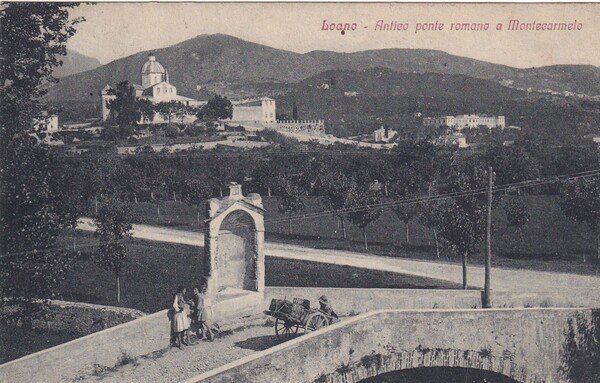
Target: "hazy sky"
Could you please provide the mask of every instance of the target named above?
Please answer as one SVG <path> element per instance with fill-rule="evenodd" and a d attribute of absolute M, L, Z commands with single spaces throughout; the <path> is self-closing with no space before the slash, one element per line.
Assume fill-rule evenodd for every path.
<path fill-rule="evenodd" d="M 165 47 L 202 34 L 222 33 L 278 48 L 302 53 L 314 50 L 331 50 L 345 52 L 384 48 L 421 48 L 442 50 L 449 53 L 517 67 L 527 67 L 554 64 L 591 64 L 600 66 L 600 4 L 349 4 L 247 3 L 243 4 L 223 3 L 105 3 L 94 5 L 83 5 L 71 12 L 73 16 L 84 16 L 88 21 L 79 25 L 77 34 L 69 41 L 69 47 L 81 53 L 97 58 L 103 63 L 141 51 Z M 563 22 L 580 24 L 582 30 L 570 31 L 508 31 L 508 22 L 514 19 L 526 23 L 533 22 L 546 23 Z M 321 31 L 324 19 L 328 22 L 356 23 L 356 30 L 342 34 L 338 31 Z M 489 23 L 489 31 L 450 31 L 450 23 Z M 375 31 L 377 20 L 408 23 L 408 31 Z M 444 23 L 444 31 L 415 31 L 416 23 L 436 23 Z M 496 31 L 496 23 L 503 23 L 503 31 Z"/>

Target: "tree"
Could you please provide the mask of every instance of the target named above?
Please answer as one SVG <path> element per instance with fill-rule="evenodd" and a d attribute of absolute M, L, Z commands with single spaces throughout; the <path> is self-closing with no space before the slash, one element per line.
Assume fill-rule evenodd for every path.
<path fill-rule="evenodd" d="M 540 175 L 540 166 L 538 161 L 528 153 L 524 147 L 520 146 L 511 146 L 493 145 L 486 150 L 485 158 L 489 165 L 493 167 L 496 177 L 497 183 L 501 185 L 537 179 Z M 521 194 L 521 189 L 517 189 L 517 193 Z"/>
<path fill-rule="evenodd" d="M 514 228 L 517 233 L 521 236 L 524 226 L 530 221 L 530 215 L 525 204 L 521 200 L 513 199 L 505 203 L 504 209 L 506 213 L 508 226 Z"/>
<path fill-rule="evenodd" d="M 60 56 L 66 56 L 66 41 L 75 34 L 75 26 L 85 20 L 82 18 L 70 19 L 67 11 L 78 4 L 50 3 L 6 3 L 0 10 L 0 34 L 2 38 L 0 46 L 2 61 L 0 68 L 0 76 L 2 80 L 0 96 L 0 106 L 1 136 L 6 139 L 29 130 L 31 118 L 40 112 L 40 98 L 47 93 L 47 88 L 40 85 L 59 81 L 51 75 L 54 68 L 63 64 Z"/>
<path fill-rule="evenodd" d="M 600 381 L 600 346 L 600 312 L 592 309 L 589 321 L 583 313 L 578 313 L 573 317 L 568 319 L 568 329 L 565 334 L 566 338 L 562 344 L 560 372 L 567 378 L 569 382 L 580 383 L 596 382 Z"/>
<path fill-rule="evenodd" d="M 175 138 L 179 136 L 180 132 L 179 128 L 176 126 L 170 125 L 166 125 L 168 126 L 164 126 L 163 129 L 165 136 L 169 138 Z"/>
<path fill-rule="evenodd" d="M 392 209 L 399 219 L 404 223 L 405 227 L 405 239 L 407 244 L 410 244 L 410 237 L 409 222 L 415 217 L 416 217 L 419 211 L 418 206 L 414 203 L 406 203 L 404 204 L 400 204 L 396 206 Z M 411 198 L 407 194 L 406 197 Z"/>
<path fill-rule="evenodd" d="M 95 235 L 99 240 L 99 246 L 97 251 L 94 255 L 94 261 L 101 267 L 113 273 L 116 279 L 117 289 L 117 304 L 120 304 L 121 298 L 121 293 L 120 278 L 126 259 L 126 249 L 125 240 L 131 238 L 132 222 L 131 211 L 127 205 L 114 198 L 108 198 L 102 201 L 97 215 L 94 220 L 96 227 Z"/>
<path fill-rule="evenodd" d="M 69 173 L 54 156 L 53 149 L 38 143 L 28 134 L 31 130 L 31 118 L 39 114 L 42 108 L 39 100 L 46 92 L 47 84 L 58 81 L 52 77 L 52 69 L 62 64 L 60 57 L 66 55 L 66 42 L 75 32 L 75 25 L 83 19 L 70 19 L 67 11 L 76 4 L 52 3 L 5 3 L 0 8 L 0 56 L 2 60 L 0 67 L 0 148 L 0 238 L 0 286 L 3 298 L 0 305 L 16 303 L 24 305 L 37 298 L 56 297 L 61 279 L 73 261 L 73 254 L 54 247 L 56 239 L 63 230 L 72 229 L 76 224 L 78 200 L 73 197 L 70 188 Z M 26 312 L 29 317 L 34 313 Z"/>
<path fill-rule="evenodd" d="M 163 118 L 167 119 L 168 123 L 171 124 L 173 118 L 180 117 L 186 113 L 187 111 L 186 107 L 181 102 L 175 101 L 170 101 L 168 102 L 161 102 L 155 105 L 155 109 Z"/>
<path fill-rule="evenodd" d="M 437 258 L 440 258 L 440 246 L 438 234 L 439 216 L 437 212 L 438 208 L 438 203 L 432 199 L 428 199 L 418 204 L 419 214 L 419 222 L 424 226 L 428 228 L 433 232 L 436 249 L 436 254 Z"/>
<path fill-rule="evenodd" d="M 431 146 L 421 143 L 415 144 L 403 143 L 397 147 L 397 157 L 394 162 L 388 160 L 388 167 L 394 168 L 387 171 L 390 175 L 386 179 L 395 179 L 395 182 L 391 183 L 390 193 L 394 198 L 398 200 L 416 198 L 427 193 L 435 175 L 434 157 L 437 151 Z M 419 213 L 420 207 L 414 203 L 408 203 L 395 206 L 393 210 L 398 217 L 405 225 L 405 233 L 406 243 L 410 243 L 410 237 L 409 222 Z"/>
<path fill-rule="evenodd" d="M 352 177 L 339 170 L 332 169 L 330 174 L 324 187 L 325 189 L 326 203 L 331 210 L 341 210 L 348 207 L 350 193 L 357 188 L 357 183 Z M 347 239 L 347 232 L 345 222 L 345 213 L 337 213 L 340 221 L 343 239 Z"/>
<path fill-rule="evenodd" d="M 595 238 L 596 244 L 596 260 L 600 262 L 600 178 L 596 176 L 592 178 L 582 178 L 565 182 L 560 189 L 560 199 L 559 204 L 566 216 L 583 223 L 587 224 Z"/>
<path fill-rule="evenodd" d="M 107 101 L 107 106 L 120 128 L 135 126 L 142 116 L 140 109 L 140 102 L 136 98 L 134 87 L 127 81 L 122 81 L 117 84 L 116 88 L 109 91 L 109 94 L 115 96 L 114 98 Z M 144 103 L 144 110 L 146 113 L 146 103 Z"/>
<path fill-rule="evenodd" d="M 138 99 L 137 102 L 137 109 L 143 122 L 152 122 L 154 118 L 155 113 L 155 107 L 153 103 L 149 100 L 145 99 Z"/>
<path fill-rule="evenodd" d="M 281 178 L 277 183 L 277 188 L 276 192 L 280 199 L 278 207 L 278 212 L 288 215 L 288 235 L 292 236 L 292 215 L 301 211 L 304 207 L 304 202 L 302 198 L 305 192 L 302 188 L 289 179 Z"/>
<path fill-rule="evenodd" d="M 470 255 L 474 252 L 485 237 L 486 229 L 487 195 L 481 194 L 464 194 L 445 201 L 439 204 L 436 213 L 438 217 L 436 224 L 438 233 L 444 238 L 453 252 L 462 257 L 463 285 L 464 290 L 468 285 L 467 274 L 467 261 Z M 485 188 L 488 182 L 488 171 L 484 164 L 478 163 L 476 158 L 454 164 L 444 184 L 440 188 L 441 193 L 467 193 L 472 190 Z"/>
<path fill-rule="evenodd" d="M 365 250 L 368 250 L 367 230 L 368 225 L 376 220 L 380 217 L 382 212 L 381 209 L 376 206 L 380 203 L 380 193 L 361 186 L 358 186 L 351 189 L 349 192 L 347 203 L 348 208 L 355 210 L 348 213 L 348 216 L 351 222 L 362 229 Z"/>
<path fill-rule="evenodd" d="M 198 110 L 197 114 L 197 118 L 201 120 L 210 121 L 214 122 L 214 121 L 232 118 L 233 112 L 233 106 L 230 100 L 224 97 L 217 95 L 208 101 L 208 103 Z"/>

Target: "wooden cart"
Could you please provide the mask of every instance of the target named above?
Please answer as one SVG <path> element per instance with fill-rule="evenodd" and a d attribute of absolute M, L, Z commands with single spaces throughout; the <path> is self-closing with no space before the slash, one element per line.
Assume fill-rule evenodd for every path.
<path fill-rule="evenodd" d="M 331 324 L 334 318 L 317 309 L 311 309 L 309 300 L 295 298 L 292 302 L 284 299 L 272 299 L 269 309 L 264 313 L 275 318 L 275 332 L 278 338 L 290 339 L 299 333 L 303 334 L 320 329 Z"/>

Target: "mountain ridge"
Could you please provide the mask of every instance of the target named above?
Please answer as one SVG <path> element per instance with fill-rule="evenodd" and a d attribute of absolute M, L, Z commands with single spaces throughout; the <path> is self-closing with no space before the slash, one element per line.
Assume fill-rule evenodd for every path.
<path fill-rule="evenodd" d="M 62 65 L 54 68 L 53 71 L 53 77 L 60 78 L 94 69 L 102 65 L 98 59 L 85 55 L 71 49 L 67 49 L 67 53 L 66 56 L 61 57 Z"/>
<path fill-rule="evenodd" d="M 171 81 L 183 95 L 195 97 L 198 87 L 211 91 L 226 93 L 233 88 L 244 91 L 244 85 L 256 83 L 294 83 L 331 69 L 344 69 L 359 70 L 380 67 L 386 67 L 402 73 L 427 73 L 458 74 L 500 82 L 514 88 L 541 90 L 550 89 L 560 92 L 582 93 L 600 96 L 600 68 L 592 66 L 555 65 L 546 67 L 522 69 L 449 54 L 439 50 L 397 48 L 377 49 L 348 53 L 318 50 L 302 54 L 270 47 L 224 34 L 205 34 L 162 48 L 152 51 L 169 72 Z M 139 71 L 150 51 L 143 51 L 111 62 L 94 69 L 64 77 L 61 82 L 50 89 L 49 97 L 58 101 L 90 99 L 91 95 L 97 95 L 104 85 L 126 80 L 139 84 Z"/>

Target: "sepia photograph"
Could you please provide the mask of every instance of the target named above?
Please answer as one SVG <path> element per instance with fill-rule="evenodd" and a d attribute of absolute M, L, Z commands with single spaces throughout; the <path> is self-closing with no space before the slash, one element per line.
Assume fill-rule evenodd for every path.
<path fill-rule="evenodd" d="M 600 383 L 600 3 L 154 2 L 47 2 L 1 1 L 0 18 L 0 383 Z"/>

